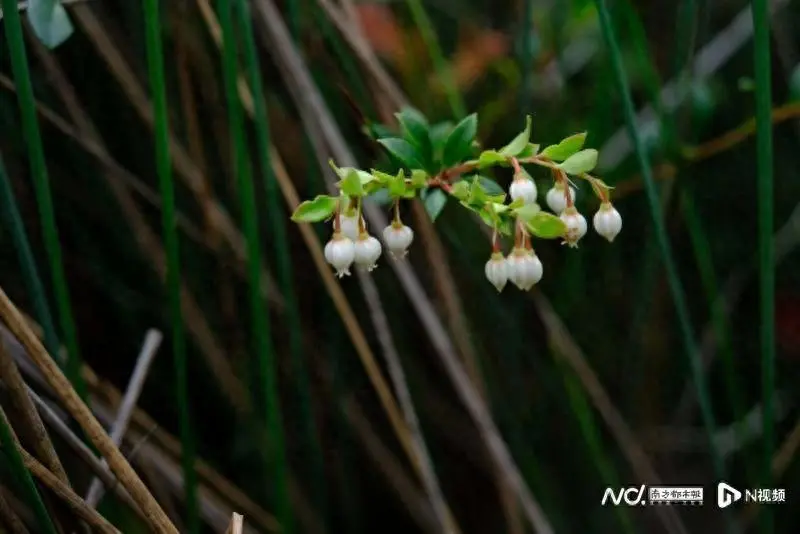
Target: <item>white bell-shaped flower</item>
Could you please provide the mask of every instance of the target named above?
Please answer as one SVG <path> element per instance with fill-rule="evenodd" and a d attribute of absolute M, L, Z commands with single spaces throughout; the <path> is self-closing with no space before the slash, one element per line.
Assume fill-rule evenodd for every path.
<path fill-rule="evenodd" d="M 392 255 L 398 259 L 402 258 L 407 254 L 407 250 L 413 241 L 414 233 L 411 228 L 399 222 L 393 222 L 384 229 L 383 234 L 384 242 Z"/>
<path fill-rule="evenodd" d="M 565 209 L 560 216 L 561 220 L 565 223 L 566 227 L 564 242 L 571 247 L 576 248 L 578 241 L 587 233 L 587 222 L 584 216 L 578 212 L 574 206 Z"/>
<path fill-rule="evenodd" d="M 382 247 L 378 239 L 369 235 L 365 232 L 361 232 L 354 244 L 354 260 L 356 264 L 369 272 L 376 268 L 376 264 L 382 252 Z"/>
<path fill-rule="evenodd" d="M 597 233 L 605 238 L 610 242 L 613 242 L 614 238 L 619 234 L 622 228 L 622 218 L 619 212 L 613 206 L 610 202 L 606 201 L 601 204 L 599 209 L 593 217 L 593 224 Z"/>
<path fill-rule="evenodd" d="M 543 266 L 541 262 L 534 252 L 520 247 L 515 247 L 506 260 L 509 280 L 521 290 L 526 291 L 530 289 L 542 279 L 543 273 Z"/>
<path fill-rule="evenodd" d="M 505 286 L 508 280 L 508 266 L 506 260 L 501 252 L 494 252 L 485 265 L 485 274 L 490 283 L 500 292 Z"/>
<path fill-rule="evenodd" d="M 560 182 L 557 182 L 555 186 L 548 191 L 546 195 L 546 202 L 550 209 L 556 214 L 562 213 L 567 208 L 567 202 L 564 185 Z M 574 202 L 576 193 L 574 188 L 568 185 L 570 196 Z"/>
<path fill-rule="evenodd" d="M 531 204 L 536 203 L 537 197 L 537 190 L 535 182 L 527 176 L 520 172 L 521 173 L 516 173 L 509 189 L 509 193 L 512 201 L 522 198 L 525 204 Z"/>
<path fill-rule="evenodd" d="M 354 243 L 340 232 L 334 232 L 332 239 L 326 245 L 324 249 L 324 255 L 328 263 L 333 266 L 336 271 L 337 276 L 341 278 L 346 275 L 350 275 L 349 269 L 355 258 L 355 248 Z"/>

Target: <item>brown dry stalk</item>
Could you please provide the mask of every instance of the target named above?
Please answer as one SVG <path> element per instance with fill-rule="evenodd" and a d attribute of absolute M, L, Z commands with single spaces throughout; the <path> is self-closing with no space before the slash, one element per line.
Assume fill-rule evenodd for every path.
<path fill-rule="evenodd" d="M 9 299 L 4 290 L 0 287 L 0 317 L 9 329 L 22 344 L 68 412 L 78 423 L 95 446 L 106 459 L 113 472 L 145 514 L 155 532 L 177 534 L 177 531 L 146 487 L 89 409 L 82 401 L 70 383 L 28 326 L 24 318 Z"/>
<path fill-rule="evenodd" d="M 243 534 L 243 522 L 244 520 L 242 515 L 235 512 L 232 515 L 230 523 L 226 531 L 226 534 Z"/>
<path fill-rule="evenodd" d="M 25 450 L 20 448 L 24 463 L 29 470 L 42 484 L 48 488 L 74 511 L 76 515 L 82 519 L 96 531 L 108 534 L 120 534 L 122 533 L 96 511 L 90 507 L 68 486 L 61 481 L 56 476 Z"/>
<path fill-rule="evenodd" d="M 27 392 L 25 384 L 17 366 L 7 349 L 4 342 L 0 341 L 0 378 L 7 386 L 12 403 L 20 417 L 22 421 L 21 428 L 18 432 L 23 442 L 29 443 L 32 449 L 41 460 L 62 482 L 69 485 L 68 478 L 33 402 Z"/>

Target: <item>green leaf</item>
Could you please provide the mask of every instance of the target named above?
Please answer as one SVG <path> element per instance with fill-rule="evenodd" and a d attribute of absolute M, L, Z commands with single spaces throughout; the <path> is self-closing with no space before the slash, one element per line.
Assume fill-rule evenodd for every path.
<path fill-rule="evenodd" d="M 462 120 L 453 130 L 448 137 L 444 145 L 442 156 L 442 162 L 445 167 L 450 167 L 459 163 L 470 156 L 472 151 L 472 144 L 475 139 L 477 131 L 477 114 L 473 113 Z"/>
<path fill-rule="evenodd" d="M 374 180 L 381 184 L 388 184 L 395 179 L 395 175 L 394 175 L 377 170 L 372 169 L 371 174 Z M 363 178 L 361 183 L 364 183 Z"/>
<path fill-rule="evenodd" d="M 481 206 L 486 203 L 489 199 L 487 194 L 480 181 L 479 177 L 475 176 L 472 181 L 470 189 L 470 194 L 467 201 L 468 203 Z"/>
<path fill-rule="evenodd" d="M 514 213 L 522 220 L 527 222 L 534 219 L 538 214 L 542 211 L 540 206 L 536 203 L 531 204 L 526 204 L 514 210 Z"/>
<path fill-rule="evenodd" d="M 363 129 L 366 135 L 376 141 L 380 139 L 391 137 L 395 137 L 397 133 L 385 125 L 378 123 L 371 123 L 364 126 Z"/>
<path fill-rule="evenodd" d="M 435 172 L 433 168 L 433 145 L 430 138 L 428 122 L 422 114 L 417 110 L 411 107 L 407 107 L 395 114 L 401 127 L 405 140 L 407 141 L 417 149 L 420 161 L 426 169 Z"/>
<path fill-rule="evenodd" d="M 359 197 L 364 195 L 364 190 L 362 182 L 358 172 L 354 169 L 351 169 L 347 174 L 345 178 L 341 180 L 338 184 L 342 193 L 346 195 Z"/>
<path fill-rule="evenodd" d="M 385 138 L 378 141 L 394 158 L 404 166 L 410 169 L 421 167 L 420 156 L 416 148 L 404 139 L 398 138 Z"/>
<path fill-rule="evenodd" d="M 528 145 L 515 157 L 522 158 L 529 158 L 537 155 L 539 151 L 540 145 L 532 143 L 528 143 Z"/>
<path fill-rule="evenodd" d="M 462 201 L 466 200 L 469 196 L 470 192 L 470 187 L 469 183 L 465 180 L 460 180 L 453 184 L 449 193 L 456 198 Z"/>
<path fill-rule="evenodd" d="M 440 189 L 435 189 L 433 190 L 427 190 L 423 200 L 424 206 L 432 221 L 435 221 L 441 213 L 447 202 L 448 198 L 445 192 Z"/>
<path fill-rule="evenodd" d="M 551 239 L 562 237 L 566 231 L 566 224 L 558 217 L 545 211 L 541 211 L 526 221 L 526 225 L 529 231 L 538 238 Z"/>
<path fill-rule="evenodd" d="M 411 184 L 413 188 L 420 189 L 427 186 L 427 182 L 429 177 L 428 173 L 420 169 L 413 169 L 411 175 Z"/>
<path fill-rule="evenodd" d="M 74 29 L 65 8 L 56 0 L 29 0 L 28 4 L 27 15 L 29 21 L 35 34 L 45 46 L 51 49 L 55 48 L 64 42 L 73 33 Z"/>
<path fill-rule="evenodd" d="M 548 158 L 551 160 L 559 162 L 565 160 L 580 150 L 581 150 L 585 142 L 587 134 L 584 132 L 570 136 L 562 140 L 557 144 L 548 146 L 542 151 L 540 155 Z"/>
<path fill-rule="evenodd" d="M 391 196 L 396 197 L 400 197 L 404 195 L 406 191 L 405 175 L 401 169 L 397 176 L 391 178 L 388 183 Z"/>
<path fill-rule="evenodd" d="M 531 133 L 532 119 L 529 114 L 526 118 L 526 128 L 512 140 L 509 144 L 502 148 L 499 153 L 507 157 L 516 157 L 526 148 L 529 143 Z"/>
<path fill-rule="evenodd" d="M 307 200 L 300 204 L 290 218 L 296 222 L 318 222 L 327 219 L 333 214 L 337 207 L 338 199 L 327 195 L 318 195 L 312 200 Z"/>
<path fill-rule="evenodd" d="M 559 166 L 563 171 L 571 175 L 578 175 L 589 172 L 596 166 L 598 158 L 598 151 L 594 149 L 584 149 L 574 154 L 564 161 Z"/>
<path fill-rule="evenodd" d="M 495 181 L 487 177 L 483 176 L 478 176 L 478 180 L 488 195 L 505 195 L 505 192 L 501 186 Z"/>
<path fill-rule="evenodd" d="M 483 168 L 490 167 L 498 165 L 508 165 L 508 158 L 497 151 L 493 150 L 488 150 L 481 153 L 478 160 L 478 167 Z"/>

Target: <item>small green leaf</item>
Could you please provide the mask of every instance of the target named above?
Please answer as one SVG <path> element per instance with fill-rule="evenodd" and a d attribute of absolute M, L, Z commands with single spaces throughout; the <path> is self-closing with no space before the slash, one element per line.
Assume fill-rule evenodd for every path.
<path fill-rule="evenodd" d="M 545 211 L 541 211 L 526 221 L 526 225 L 529 231 L 537 237 L 547 239 L 553 239 L 563 236 L 566 231 L 566 224 L 558 217 Z"/>
<path fill-rule="evenodd" d="M 388 183 L 391 196 L 396 197 L 400 197 L 404 195 L 406 191 L 406 186 L 404 174 L 402 170 L 396 176 L 391 178 Z"/>
<path fill-rule="evenodd" d="M 385 138 L 378 141 L 400 164 L 410 169 L 421 167 L 420 157 L 416 148 L 404 139 L 398 138 Z"/>
<path fill-rule="evenodd" d="M 497 151 L 493 150 L 488 150 L 481 153 L 478 160 L 478 167 L 483 168 L 490 167 L 498 165 L 508 165 L 508 158 Z"/>
<path fill-rule="evenodd" d="M 395 177 L 394 175 L 377 170 L 372 169 L 371 172 L 373 179 L 379 183 L 383 184 L 387 184 L 391 182 Z M 362 182 L 363 184 L 363 179 Z"/>
<path fill-rule="evenodd" d="M 75 30 L 65 9 L 58 0 L 29 0 L 28 4 L 27 15 L 28 19 L 35 34 L 46 47 L 51 49 L 55 48 L 64 42 Z"/>
<path fill-rule="evenodd" d="M 483 176 L 478 176 L 479 181 L 484 189 L 488 195 L 505 195 L 505 192 L 499 184 L 495 181 L 487 177 Z"/>
<path fill-rule="evenodd" d="M 584 149 L 574 154 L 564 161 L 559 166 L 563 171 L 571 175 L 578 175 L 589 172 L 596 166 L 598 158 L 598 151 L 594 149 Z"/>
<path fill-rule="evenodd" d="M 458 199 L 462 201 L 466 200 L 470 194 L 470 187 L 469 183 L 465 180 L 460 180 L 452 185 L 450 192 L 451 195 Z"/>
<path fill-rule="evenodd" d="M 426 190 L 427 192 L 423 200 L 425 208 L 432 221 L 435 221 L 441 213 L 447 202 L 448 198 L 444 191 L 440 189 L 436 189 L 432 190 Z"/>
<path fill-rule="evenodd" d="M 364 195 L 364 191 L 363 184 L 357 170 L 351 169 L 348 173 L 345 178 L 341 180 L 338 184 L 342 193 L 349 196 L 359 197 Z"/>
<path fill-rule="evenodd" d="M 371 138 L 377 141 L 377 140 L 396 136 L 396 132 L 392 131 L 390 128 L 385 125 L 378 123 L 370 123 L 372 124 L 365 125 L 364 128 L 365 133 Z"/>
<path fill-rule="evenodd" d="M 426 172 L 420 169 L 413 169 L 411 175 L 411 184 L 413 188 L 419 189 L 425 187 L 427 184 L 429 176 Z"/>
<path fill-rule="evenodd" d="M 410 107 L 406 107 L 402 111 L 395 114 L 401 127 L 404 138 L 417 149 L 420 161 L 426 169 L 433 171 L 433 145 L 430 138 L 428 122 L 422 114 L 417 110 Z"/>
<path fill-rule="evenodd" d="M 479 177 L 475 176 L 472 181 L 470 189 L 470 194 L 467 201 L 468 203 L 481 206 L 488 201 L 488 196 L 480 181 Z"/>
<path fill-rule="evenodd" d="M 509 144 L 502 148 L 499 153 L 507 157 L 515 157 L 523 151 L 529 143 L 531 132 L 532 119 L 529 114 L 526 118 L 526 128 L 512 140 Z"/>
<path fill-rule="evenodd" d="M 362 184 L 366 186 L 368 184 L 378 181 L 378 178 L 372 174 L 366 171 L 360 170 L 356 170 L 356 174 L 357 173 Z"/>
<path fill-rule="evenodd" d="M 528 145 L 515 157 L 522 158 L 529 158 L 537 155 L 539 151 L 540 145 L 532 143 L 528 143 Z"/>
<path fill-rule="evenodd" d="M 473 113 L 462 120 L 453 130 L 448 137 L 443 147 L 442 162 L 445 167 L 450 167 L 459 163 L 471 155 L 472 147 L 477 131 L 477 114 Z"/>
<path fill-rule="evenodd" d="M 542 211 L 540 206 L 536 202 L 531 204 L 526 204 L 514 210 L 514 213 L 522 220 L 527 222 L 533 219 Z"/>
<path fill-rule="evenodd" d="M 562 140 L 557 144 L 548 146 L 542 151 L 540 155 L 548 158 L 551 160 L 559 162 L 567 159 L 580 150 L 581 150 L 585 142 L 587 135 L 585 131 L 568 137 Z"/>
<path fill-rule="evenodd" d="M 328 218 L 335 212 L 338 202 L 338 198 L 326 195 L 318 195 L 312 200 L 307 200 L 300 204 L 290 218 L 296 222 L 318 222 Z"/>

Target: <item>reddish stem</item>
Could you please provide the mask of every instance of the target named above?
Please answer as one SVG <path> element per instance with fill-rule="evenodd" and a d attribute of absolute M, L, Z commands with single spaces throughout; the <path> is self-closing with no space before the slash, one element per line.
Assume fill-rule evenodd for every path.
<path fill-rule="evenodd" d="M 518 160 L 514 157 L 510 158 L 510 161 L 514 170 L 515 175 L 517 174 L 521 174 L 521 168 Z"/>

